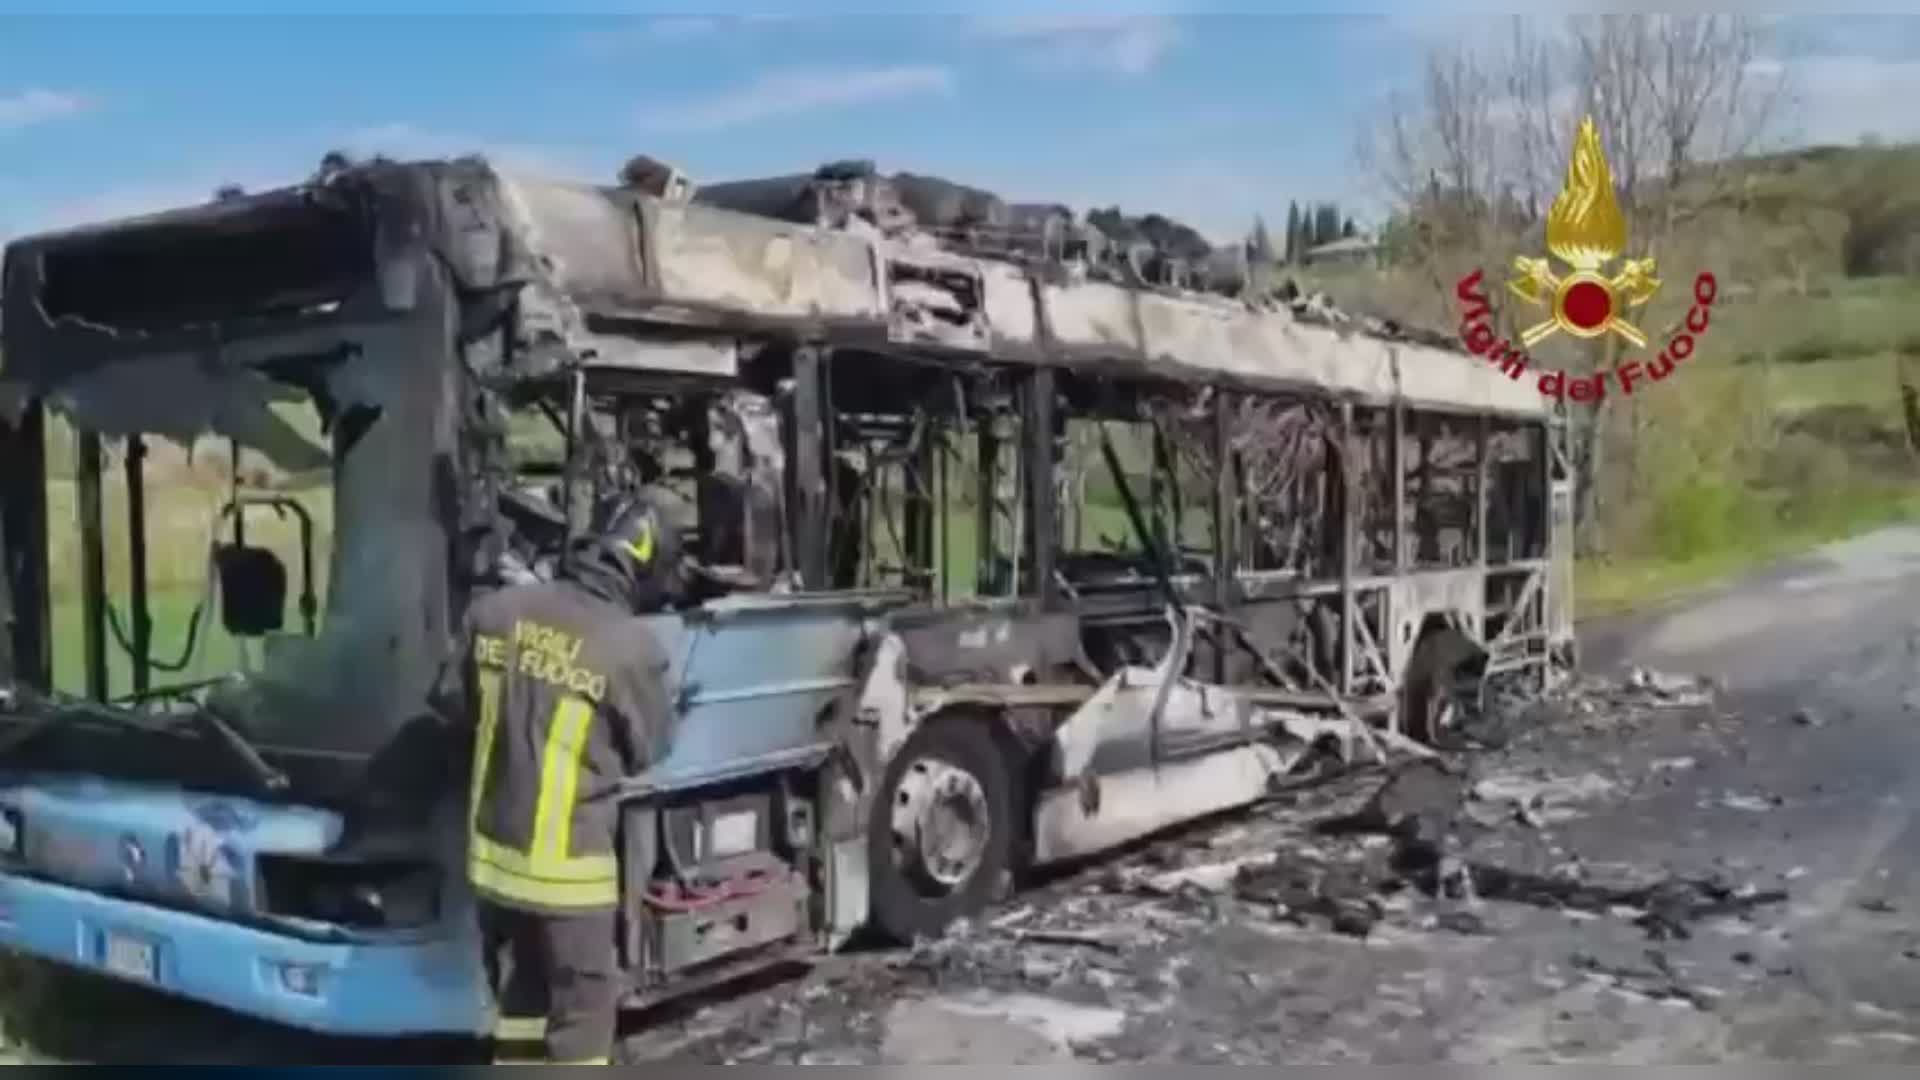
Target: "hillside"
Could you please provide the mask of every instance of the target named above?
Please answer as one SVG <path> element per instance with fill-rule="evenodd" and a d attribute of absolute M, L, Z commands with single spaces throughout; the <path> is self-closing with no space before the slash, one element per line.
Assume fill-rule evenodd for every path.
<path fill-rule="evenodd" d="M 1658 343 L 1685 318 L 1693 275 L 1710 270 L 1721 285 L 1710 332 L 1699 336 L 1696 353 L 1667 381 L 1606 405 L 1595 460 L 1594 507 L 1582 539 L 1589 569 L 1582 583 L 1590 605 L 1606 606 L 1880 520 L 1904 516 L 1917 504 L 1903 387 L 1920 385 L 1920 145 L 1810 148 L 1744 159 L 1682 184 L 1671 205 L 1673 231 L 1629 240 L 1634 249 L 1652 245 L 1665 286 L 1634 318 Z M 1353 305 L 1447 327 L 1455 316 L 1450 285 L 1475 265 L 1501 279 L 1513 254 L 1539 252 L 1544 240 L 1538 226 L 1491 236 L 1481 247 L 1390 257 L 1380 268 L 1302 269 L 1302 286 L 1323 289 Z M 1589 370 L 1595 361 L 1562 339 L 1533 349 L 1536 366 Z M 1643 204 L 1640 221 L 1661 220 L 1669 206 Z"/>

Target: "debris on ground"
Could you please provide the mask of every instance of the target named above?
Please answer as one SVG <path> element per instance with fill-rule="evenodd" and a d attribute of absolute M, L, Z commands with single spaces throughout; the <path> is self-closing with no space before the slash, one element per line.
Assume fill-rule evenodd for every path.
<path fill-rule="evenodd" d="M 1786 891 L 1738 883 L 1757 868 L 1735 861 L 1696 875 L 1615 851 L 1627 861 L 1585 862 L 1577 849 L 1581 821 L 1616 803 L 1712 774 L 1718 725 L 1692 724 L 1691 710 L 1711 705 L 1719 691 L 1706 680 L 1640 669 L 1621 678 L 1577 680 L 1532 703 L 1500 744 L 1406 761 L 1391 769 L 1347 770 L 1277 796 L 1242 818 L 1171 831 L 1088 866 L 1037 882 L 1011 906 L 954 925 L 941 937 L 850 963 L 831 993 L 803 1010 L 849 1039 L 888 1060 L 959 1061 L 983 1053 L 997 1061 L 1107 1060 L 1150 1051 L 1257 1060 L 1259 1039 L 1335 1021 L 1345 1000 L 1382 1001 L 1424 1017 L 1419 990 L 1369 990 L 1372 965 L 1403 960 L 1343 960 L 1328 952 L 1362 942 L 1376 958 L 1460 948 L 1474 954 L 1508 940 L 1530 950 L 1540 934 L 1565 934 L 1550 949 L 1598 987 L 1656 1002 L 1715 1009 L 1718 992 L 1661 950 L 1618 951 L 1628 940 L 1686 941 L 1705 927 L 1736 935 L 1755 911 L 1787 900 Z M 753 1036 L 743 1031 L 727 1050 L 758 1038 L 753 1060 L 822 1060 L 823 1038 Z M 1660 747 L 1664 755 L 1623 756 L 1621 734 L 1675 719 L 1697 742 Z M 1763 797 L 1708 786 L 1688 801 L 1755 811 L 1779 804 Z M 1278 940 L 1291 951 L 1282 976 L 1246 950 Z M 1764 966 L 1744 947 L 1734 962 L 1759 977 Z"/>
<path fill-rule="evenodd" d="M 1732 887 L 1717 878 L 1668 877 L 1645 885 L 1615 886 L 1597 884 L 1574 877 L 1541 875 L 1476 863 L 1470 869 L 1478 896 L 1541 907 L 1598 914 L 1637 912 L 1634 922 L 1656 939 L 1689 939 L 1692 925 L 1710 918 L 1739 915 L 1760 907 L 1786 902 L 1785 890 L 1760 890 L 1750 886 Z"/>
<path fill-rule="evenodd" d="M 1538 828 L 1579 816 L 1578 804 L 1608 796 L 1616 792 L 1617 784 L 1595 773 L 1589 772 L 1572 776 L 1499 774 L 1486 777 L 1474 784 L 1471 790 L 1472 797 L 1479 802 L 1510 807 L 1513 819 L 1531 828 Z"/>
<path fill-rule="evenodd" d="M 1715 688 L 1711 681 L 1699 676 L 1666 673 L 1644 668 L 1633 668 L 1625 682 L 1629 689 L 1640 691 L 1668 704 L 1680 707 L 1711 704 Z"/>
<path fill-rule="evenodd" d="M 1681 980 L 1664 954 L 1655 949 L 1645 952 L 1646 965 L 1607 962 L 1585 953 L 1575 953 L 1571 958 L 1572 966 L 1577 970 L 1607 979 L 1620 989 L 1656 1000 L 1681 1000 L 1701 1010 L 1711 1009 L 1719 994 L 1706 988 L 1689 985 Z"/>
<path fill-rule="evenodd" d="M 1763 796 L 1730 792 L 1726 792 L 1721 797 L 1718 804 L 1726 808 L 1749 813 L 1764 813 L 1776 808 L 1784 801 L 1777 796 Z"/>
<path fill-rule="evenodd" d="M 1260 867 L 1244 867 L 1234 881 L 1233 893 L 1239 900 L 1267 906 L 1271 917 L 1306 926 L 1323 919 L 1335 933 L 1366 938 L 1385 913 L 1380 894 L 1391 889 L 1395 879 L 1384 874 L 1367 872 L 1370 868 L 1348 864 L 1319 865 L 1305 862 L 1276 861 Z"/>

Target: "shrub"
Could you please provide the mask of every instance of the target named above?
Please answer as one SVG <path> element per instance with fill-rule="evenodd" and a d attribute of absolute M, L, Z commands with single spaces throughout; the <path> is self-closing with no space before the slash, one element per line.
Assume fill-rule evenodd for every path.
<path fill-rule="evenodd" d="M 1743 518 L 1751 518 L 1750 506 L 1741 487 L 1722 479 L 1690 475 L 1665 485 L 1653 495 L 1649 524 L 1653 547 L 1668 557 L 1678 560 L 1695 558 L 1734 546 L 1743 534 Z"/>

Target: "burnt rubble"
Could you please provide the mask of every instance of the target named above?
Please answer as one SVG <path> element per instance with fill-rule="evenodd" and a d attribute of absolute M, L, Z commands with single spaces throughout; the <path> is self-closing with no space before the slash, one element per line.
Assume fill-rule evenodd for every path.
<path fill-rule="evenodd" d="M 1572 826 L 1591 804 L 1633 792 L 1629 769 L 1658 774 L 1660 760 L 1644 753 L 1629 765 L 1598 760 L 1622 741 L 1660 733 L 1713 738 L 1698 722 L 1719 696 L 1700 679 L 1637 672 L 1618 679 L 1582 678 L 1547 696 L 1549 707 L 1511 719 L 1518 733 L 1500 747 L 1416 760 L 1394 769 L 1356 768 L 1279 794 L 1253 812 L 1165 834 L 1072 872 L 1035 882 L 1006 904 L 908 947 L 853 955 L 752 1021 L 710 1020 L 706 1055 L 736 1060 L 892 1060 L 882 1045 L 892 1018 L 921 1004 L 939 1018 L 948 1002 L 1106 1010 L 1129 1018 L 1126 1036 L 1060 1050 L 1061 1055 L 1100 1060 L 1204 1056 L 1215 1039 L 1237 1043 L 1246 1059 L 1270 1057 L 1277 1042 L 1342 1037 L 1381 1018 L 1321 1026 L 1394 992 L 1383 970 L 1449 969 L 1463 999 L 1498 994 L 1491 986 L 1521 962 L 1537 985 L 1604 987 L 1641 1001 L 1716 1010 L 1737 976 L 1717 969 L 1712 955 L 1749 979 L 1782 971 L 1762 917 L 1787 895 L 1734 877 L 1729 863 L 1691 869 L 1652 850 L 1617 863 L 1598 850 L 1583 862 Z M 1507 808 L 1533 806 L 1533 828 Z M 799 1012 L 809 1018 L 805 1037 L 794 1026 Z M 1391 1044 L 1397 1029 L 1369 1029 Z"/>
<path fill-rule="evenodd" d="M 1338 778 L 1325 790 L 1300 793 L 1294 806 L 1277 805 L 1274 813 L 1299 819 L 1274 847 L 1218 861 L 1186 862 L 1186 846 L 1173 841 L 1151 847 L 1126 865 L 1102 871 L 1093 889 L 1099 897 L 1143 899 L 1216 916 L 1268 918 L 1361 938 L 1417 901 L 1440 905 L 1424 914 L 1422 926 L 1464 933 L 1488 932 L 1482 904 L 1500 902 L 1581 914 L 1623 917 L 1655 940 L 1684 939 L 1701 922 L 1784 902 L 1786 893 L 1730 882 L 1714 874 L 1656 873 L 1607 881 L 1586 871 L 1575 858 L 1545 873 L 1468 855 L 1467 836 L 1515 824 L 1537 827 L 1574 817 L 1573 805 L 1611 795 L 1620 786 L 1596 775 L 1545 777 L 1535 782 L 1495 774 L 1476 779 L 1474 761 L 1424 757 L 1399 766 L 1369 784 L 1360 773 Z M 1654 715 L 1681 715 L 1714 702 L 1713 687 L 1702 680 L 1635 670 L 1622 680 L 1582 679 L 1548 696 L 1554 710 L 1526 717 L 1535 723 L 1605 711 L 1624 726 Z M 1036 929 L 1033 920 L 1075 911 L 1085 917 L 1101 905 L 1079 899 L 1045 913 L 1026 908 L 1015 914 L 1027 923 L 1022 940 L 1115 949 L 1112 925 L 1052 922 Z M 1482 811 L 1509 805 L 1517 812 L 1488 821 Z M 1320 812 L 1301 817 L 1312 800 Z"/>
<path fill-rule="evenodd" d="M 1598 777 L 1546 777 L 1535 784 L 1496 775 L 1476 781 L 1467 761 L 1429 758 L 1409 762 L 1370 782 L 1354 773 L 1275 805 L 1266 817 L 1293 822 L 1270 848 L 1191 863 L 1187 855 L 1196 849 L 1212 853 L 1219 839 L 1163 841 L 1094 874 L 1078 893 L 1051 904 L 1031 904 L 918 947 L 916 964 L 981 975 L 1003 964 L 1017 971 L 1030 955 L 1023 943 L 1118 955 L 1155 937 L 1154 920 L 1125 912 L 1142 901 L 1173 914 L 1210 921 L 1255 919 L 1365 938 L 1386 921 L 1471 935 L 1494 932 L 1485 905 L 1492 902 L 1626 920 L 1654 940 L 1685 940 L 1702 921 L 1745 914 L 1786 900 L 1785 892 L 1729 882 L 1714 874 L 1651 873 L 1606 879 L 1589 872 L 1574 858 L 1546 873 L 1468 854 L 1467 837 L 1516 824 L 1538 827 L 1572 817 L 1571 804 L 1607 796 L 1618 786 Z M 1577 704 L 1623 713 L 1675 715 L 1713 695 L 1703 682 L 1635 673 L 1623 681 L 1583 680 L 1553 695 L 1561 717 L 1581 714 Z M 1480 811 L 1505 804 L 1517 811 L 1488 823 Z"/>

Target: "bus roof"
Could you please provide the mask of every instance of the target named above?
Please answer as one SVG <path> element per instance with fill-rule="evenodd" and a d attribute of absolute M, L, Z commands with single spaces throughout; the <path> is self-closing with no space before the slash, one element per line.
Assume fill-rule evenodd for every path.
<path fill-rule="evenodd" d="M 1060 266 L 1041 266 L 943 249 L 929 237 L 898 238 L 804 225 L 631 191 L 499 173 L 504 213 L 562 308 L 728 333 L 781 324 L 812 325 L 824 340 L 974 355 L 984 361 L 1061 364 L 1116 376 L 1152 374 L 1325 394 L 1362 401 L 1538 417 L 1550 410 L 1529 376 L 1515 378 L 1464 351 L 1369 331 L 1360 321 L 1318 321 L 1284 304 L 1077 279 Z"/>
<path fill-rule="evenodd" d="M 522 315 L 594 365 L 725 375 L 735 371 L 741 344 L 783 335 L 874 351 L 914 352 L 982 363 L 1066 365 L 1097 376 L 1156 377 L 1317 394 L 1356 401 L 1539 418 L 1550 410 L 1529 377 L 1515 378 L 1433 335 L 1419 341 L 1361 320 L 1320 317 L 1275 299 L 1253 300 L 1092 280 L 1059 263 L 994 257 L 953 250 L 923 232 L 900 236 L 810 226 L 637 191 L 514 174 L 473 158 L 449 162 L 371 163 L 327 180 L 137 219 L 19 239 L 8 250 L 9 335 L 58 331 L 40 301 L 49 258 L 69 249 L 99 262 L 115 244 L 170 250 L 189 237 L 230 233 L 238 244 L 255 235 L 281 255 L 288 281 L 187 283 L 210 266 L 257 266 L 258 253 L 171 267 L 143 254 L 136 268 L 205 305 L 243 286 L 262 303 L 340 292 L 375 250 L 329 237 L 364 236 L 367 223 L 423 233 L 472 284 L 519 284 Z M 380 206 L 359 217 L 339 194 L 357 178 Z M 36 381 L 33 358 L 15 355 L 6 376 Z M 284 229 L 297 230 L 300 246 L 272 241 Z"/>

